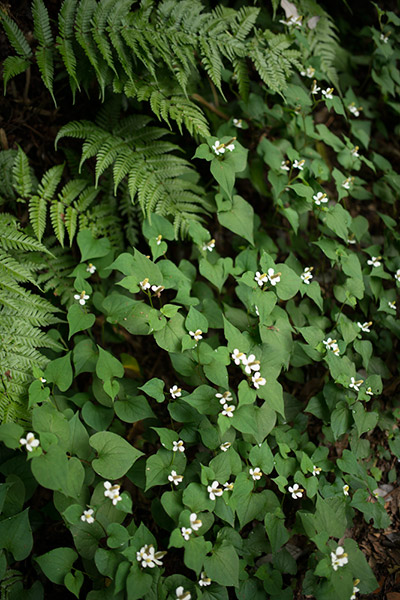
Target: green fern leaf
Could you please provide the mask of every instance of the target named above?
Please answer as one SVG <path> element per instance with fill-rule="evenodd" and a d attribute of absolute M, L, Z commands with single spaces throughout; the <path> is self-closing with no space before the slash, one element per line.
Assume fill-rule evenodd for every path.
<path fill-rule="evenodd" d="M 49 169 L 43 176 L 37 190 L 39 195 L 46 200 L 52 200 L 56 189 L 60 182 L 64 168 L 64 164 L 60 164 L 62 165 L 57 165 Z"/>
<path fill-rule="evenodd" d="M 60 9 L 58 20 L 59 25 L 59 29 L 61 37 L 65 38 L 72 37 L 73 33 L 74 22 L 76 9 L 78 2 L 78 0 L 64 0 Z"/>
<path fill-rule="evenodd" d="M 6 90 L 7 84 L 9 80 L 27 70 L 30 65 L 30 61 L 24 58 L 17 56 L 8 56 L 3 63 L 3 70 L 4 90 L 4 94 L 6 94 Z"/>
<path fill-rule="evenodd" d="M 14 162 L 12 171 L 13 175 L 13 183 L 14 187 L 21 198 L 28 198 L 32 190 L 32 180 L 30 172 L 29 163 L 27 157 L 20 147 L 18 151 Z"/>
<path fill-rule="evenodd" d="M 77 228 L 77 212 L 75 208 L 71 206 L 68 206 L 65 213 L 65 224 L 69 237 L 70 245 L 71 247 Z"/>
<path fill-rule="evenodd" d="M 63 206 L 60 201 L 53 201 L 50 206 L 50 217 L 54 232 L 61 246 L 65 245 L 64 244 L 65 227 L 64 222 L 65 216 Z"/>
<path fill-rule="evenodd" d="M 54 54 L 51 48 L 43 46 L 39 46 L 37 49 L 35 54 L 37 63 L 42 76 L 43 81 L 46 87 L 49 91 L 55 104 L 56 106 L 56 102 L 53 91 L 54 66 L 53 57 L 54 59 Z"/>
<path fill-rule="evenodd" d="M 34 32 L 35 36 L 38 40 L 41 46 L 53 46 L 53 38 L 51 30 L 50 25 L 49 15 L 46 7 L 44 4 L 43 0 L 33 0 L 32 7 L 32 14 L 34 22 Z"/>
<path fill-rule="evenodd" d="M 0 19 L 6 34 L 10 43 L 19 56 L 23 58 L 32 58 L 32 51 L 24 35 L 13 20 L 8 17 L 3 11 L 0 11 Z"/>
<path fill-rule="evenodd" d="M 47 207 L 47 203 L 44 197 L 34 196 L 29 200 L 29 214 L 30 222 L 32 226 L 34 232 L 39 241 L 41 241 L 46 225 Z"/>

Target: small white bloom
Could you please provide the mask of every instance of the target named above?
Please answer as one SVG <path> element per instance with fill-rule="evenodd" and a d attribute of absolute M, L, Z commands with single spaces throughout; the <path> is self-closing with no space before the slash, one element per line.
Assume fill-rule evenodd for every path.
<path fill-rule="evenodd" d="M 310 66 L 311 67 L 307 67 L 305 71 L 301 71 L 301 75 L 309 78 L 313 78 L 315 73 L 315 69 L 314 68 Z"/>
<path fill-rule="evenodd" d="M 87 299 L 88 301 L 89 297 L 89 294 L 88 296 L 84 290 L 79 294 L 75 294 L 74 297 L 74 299 L 79 301 L 79 302 L 82 306 L 85 305 Z"/>
<path fill-rule="evenodd" d="M 242 124 L 242 120 L 241 119 L 233 118 L 233 124 L 238 128 L 242 128 L 243 126 Z"/>
<path fill-rule="evenodd" d="M 151 285 L 148 278 L 145 278 L 143 281 L 139 282 L 140 288 L 141 286 L 142 291 L 148 291 L 146 290 L 150 289 Z"/>
<path fill-rule="evenodd" d="M 326 99 L 332 99 L 333 97 L 334 88 L 328 88 L 326 89 L 321 91 L 322 95 L 324 95 Z"/>
<path fill-rule="evenodd" d="M 318 476 L 321 472 L 322 470 L 323 469 L 314 465 L 313 468 L 313 469 L 312 475 L 314 476 Z"/>
<path fill-rule="evenodd" d="M 28 432 L 26 436 L 26 438 L 22 438 L 18 441 L 21 445 L 25 445 L 28 452 L 30 452 L 35 448 L 39 446 L 39 440 L 35 438 L 34 434 L 32 432 Z"/>
<path fill-rule="evenodd" d="M 182 395 L 182 390 L 176 385 L 175 385 L 171 387 L 169 391 L 173 399 L 178 398 Z"/>
<path fill-rule="evenodd" d="M 246 356 L 242 351 L 241 353 L 238 349 L 234 349 L 233 354 L 232 352 L 231 357 L 234 361 L 236 365 L 240 365 L 240 364 L 245 362 L 246 358 Z"/>
<path fill-rule="evenodd" d="M 235 147 L 233 143 L 229 143 L 231 144 L 226 145 L 226 149 L 232 152 L 233 151 Z"/>
<path fill-rule="evenodd" d="M 172 450 L 175 452 L 179 451 L 180 452 L 184 452 L 185 450 L 184 442 L 181 440 L 177 440 L 179 441 L 173 441 L 173 446 Z"/>
<path fill-rule="evenodd" d="M 189 331 L 189 335 L 193 337 L 196 341 L 203 339 L 202 333 L 204 333 L 199 329 L 198 328 L 195 332 L 191 331 Z"/>
<path fill-rule="evenodd" d="M 199 530 L 202 526 L 202 522 L 201 520 L 197 518 L 197 514 L 195 513 L 191 513 L 190 518 L 190 523 L 193 530 L 194 531 L 195 531 Z"/>
<path fill-rule="evenodd" d="M 243 360 L 243 364 L 245 367 L 245 371 L 248 375 L 252 375 L 252 371 L 259 371 L 260 369 L 260 361 L 256 359 L 254 354 L 251 354 Z"/>
<path fill-rule="evenodd" d="M 290 171 L 290 165 L 289 161 L 287 161 L 283 160 L 281 163 L 281 170 Z"/>
<path fill-rule="evenodd" d="M 393 302 L 389 301 L 388 304 L 389 308 L 394 309 L 392 310 L 396 310 L 396 303 L 394 300 Z"/>
<path fill-rule="evenodd" d="M 342 188 L 349 190 L 353 183 L 354 179 L 354 177 L 347 177 L 342 183 Z"/>
<path fill-rule="evenodd" d="M 255 389 L 259 389 L 259 387 L 263 386 L 266 384 L 266 380 L 264 377 L 260 376 L 260 374 L 261 373 L 257 372 L 253 374 L 252 379 L 252 383 L 255 388 Z"/>
<path fill-rule="evenodd" d="M 255 305 L 254 308 L 255 308 L 255 312 L 258 317 L 260 316 L 258 307 Z"/>
<path fill-rule="evenodd" d="M 337 567 L 342 567 L 346 564 L 348 563 L 348 559 L 347 555 L 344 551 L 343 547 L 339 546 L 338 546 L 335 552 L 331 552 L 331 560 L 332 566 L 335 571 L 339 568 Z"/>
<path fill-rule="evenodd" d="M 211 579 L 207 577 L 205 572 L 203 571 L 202 570 L 201 574 L 199 582 L 198 582 L 201 587 L 211 585 Z"/>
<path fill-rule="evenodd" d="M 381 259 L 381 257 L 380 256 L 376 257 L 372 256 L 370 260 L 367 260 L 367 264 L 374 267 L 378 267 L 381 266 L 381 263 L 379 259 Z"/>
<path fill-rule="evenodd" d="M 306 267 L 301 275 L 301 278 L 305 284 L 310 284 L 311 280 L 313 277 L 313 276 L 311 272 L 313 269 L 313 267 Z"/>
<path fill-rule="evenodd" d="M 222 394 L 219 393 L 215 394 L 215 397 L 219 399 L 220 404 L 224 405 L 227 401 L 228 402 L 232 401 L 232 395 L 230 391 L 227 391 Z"/>
<path fill-rule="evenodd" d="M 302 20 L 303 16 L 297 15 L 299 16 L 291 15 L 287 21 L 283 20 L 279 20 L 279 22 L 289 27 L 292 27 L 301 28 L 302 24 Z"/>
<path fill-rule="evenodd" d="M 153 285 L 152 284 L 151 289 L 156 296 L 160 297 L 161 292 L 164 291 L 165 287 L 161 285 Z"/>
<path fill-rule="evenodd" d="M 44 384 L 44 382 L 45 384 L 47 380 L 45 378 L 41 377 L 39 377 L 39 381 Z"/>
<path fill-rule="evenodd" d="M 176 588 L 176 600 L 191 600 L 191 595 L 189 591 L 185 591 L 183 587 L 184 586 L 178 586 L 180 587 Z"/>
<path fill-rule="evenodd" d="M 365 391 L 366 394 L 370 396 L 373 396 L 374 394 L 371 387 L 368 387 Z"/>
<path fill-rule="evenodd" d="M 313 200 L 315 201 L 315 204 L 319 206 L 320 205 L 323 203 L 327 203 L 328 201 L 327 195 L 326 193 L 318 192 L 317 194 L 313 196 Z"/>
<path fill-rule="evenodd" d="M 223 484 L 225 489 L 223 490 L 226 491 L 232 491 L 234 487 L 234 483 L 232 482 L 227 482 Z"/>
<path fill-rule="evenodd" d="M 160 245 L 162 240 L 162 236 L 163 235 L 159 234 L 156 239 L 156 244 L 159 245 Z"/>
<path fill-rule="evenodd" d="M 266 273 L 262 273 L 262 274 L 258 271 L 257 271 L 254 279 L 258 284 L 261 288 L 268 280 L 268 277 Z"/>
<path fill-rule="evenodd" d="M 220 445 L 220 447 L 221 451 L 226 452 L 231 446 L 231 442 L 225 442 Z"/>
<path fill-rule="evenodd" d="M 211 239 L 211 240 L 203 245 L 202 250 L 204 251 L 208 250 L 208 251 L 212 252 L 212 251 L 215 247 L 215 239 Z"/>
<path fill-rule="evenodd" d="M 343 490 L 343 494 L 346 496 L 350 495 L 349 494 L 349 485 L 345 484 L 342 489 Z"/>
<path fill-rule="evenodd" d="M 358 152 L 359 148 L 359 146 L 355 146 L 351 151 L 351 155 L 356 158 L 358 158 L 360 156 Z"/>
<path fill-rule="evenodd" d="M 384 44 L 388 43 L 390 32 L 387 34 L 381 33 L 380 35 L 380 39 Z"/>
<path fill-rule="evenodd" d="M 86 269 L 86 271 L 90 273 L 90 274 L 94 274 L 96 271 L 96 266 L 91 263 L 89 263 Z"/>
<path fill-rule="evenodd" d="M 274 286 L 281 281 L 280 280 L 281 273 L 279 272 L 275 274 L 275 272 L 273 268 L 269 268 L 267 273 L 268 277 L 268 279 L 270 282 L 272 286 Z"/>
<path fill-rule="evenodd" d="M 353 584 L 353 592 L 351 598 L 350 596 L 350 600 L 356 600 L 356 594 L 360 591 L 358 587 L 357 586 L 360 581 L 359 579 L 356 579 Z"/>
<path fill-rule="evenodd" d="M 190 527 L 188 528 L 182 527 L 181 530 L 182 535 L 185 540 L 188 541 L 190 538 L 190 534 L 192 533 L 192 529 Z"/>
<path fill-rule="evenodd" d="M 219 482 L 218 481 L 214 481 L 211 485 L 207 486 L 207 490 L 209 494 L 209 498 L 214 501 L 216 496 L 222 496 L 223 492 L 223 490 L 220 486 Z"/>
<path fill-rule="evenodd" d="M 94 512 L 93 508 L 88 510 L 84 510 L 82 515 L 81 516 L 81 520 L 90 524 L 94 522 L 95 520 L 93 516 L 92 516 Z"/>
<path fill-rule="evenodd" d="M 147 568 L 145 567 L 153 568 L 157 565 L 158 566 L 162 566 L 161 558 L 167 553 L 165 552 L 155 552 L 154 546 L 152 544 L 143 546 L 136 554 L 137 561 L 141 563 L 142 567 Z"/>
<path fill-rule="evenodd" d="M 262 476 L 262 472 L 260 468 L 258 467 L 253 468 L 255 469 L 251 468 L 250 467 L 249 472 L 252 477 L 254 481 L 260 480 Z"/>
<path fill-rule="evenodd" d="M 228 405 L 226 402 L 223 406 L 223 411 L 222 409 L 221 414 L 230 418 L 234 417 L 233 416 L 233 413 L 236 407 L 233 405 Z"/>
<path fill-rule="evenodd" d="M 397 269 L 397 270 L 394 276 L 397 281 L 400 282 L 400 269 Z"/>
<path fill-rule="evenodd" d="M 363 383 L 363 380 L 360 380 L 356 381 L 354 377 L 351 377 L 351 381 L 349 385 L 349 387 L 353 389 L 357 392 L 359 392 L 360 385 Z"/>
<path fill-rule="evenodd" d="M 370 333 L 370 327 L 372 324 L 371 320 L 370 322 L 366 322 L 362 323 L 361 322 L 357 322 L 358 327 L 364 332 Z"/>
<path fill-rule="evenodd" d="M 294 487 L 290 486 L 288 487 L 288 491 L 290 492 L 293 499 L 295 499 L 302 498 L 304 491 L 304 489 L 300 488 L 298 484 L 297 483 L 292 486 Z"/>
<path fill-rule="evenodd" d="M 353 101 L 348 107 L 349 112 L 351 112 L 355 117 L 359 117 L 360 113 L 360 112 L 362 109 L 362 107 L 358 107 L 358 109 Z"/>
<path fill-rule="evenodd" d="M 293 168 L 300 170 L 303 170 L 305 163 L 305 159 L 303 159 L 299 161 L 296 159 L 293 163 Z"/>
<path fill-rule="evenodd" d="M 217 156 L 218 155 L 225 153 L 225 145 L 220 143 L 218 139 L 212 147 L 212 148 Z"/>
<path fill-rule="evenodd" d="M 321 89 L 317 84 L 317 82 L 314 78 L 313 83 L 311 90 L 311 94 L 316 95 Z"/>
<path fill-rule="evenodd" d="M 178 475 L 175 470 L 172 470 L 170 475 L 168 476 L 168 480 L 176 485 L 176 486 L 183 481 L 183 475 Z"/>
<path fill-rule="evenodd" d="M 104 484 L 105 489 L 104 496 L 109 497 L 112 501 L 113 505 L 116 505 L 120 500 L 121 502 L 122 498 L 120 495 L 120 485 L 116 484 L 112 485 L 109 481 L 105 481 Z"/>
<path fill-rule="evenodd" d="M 347 243 L 352 245 L 355 244 L 356 244 L 356 240 L 352 238 L 349 238 L 347 241 Z"/>

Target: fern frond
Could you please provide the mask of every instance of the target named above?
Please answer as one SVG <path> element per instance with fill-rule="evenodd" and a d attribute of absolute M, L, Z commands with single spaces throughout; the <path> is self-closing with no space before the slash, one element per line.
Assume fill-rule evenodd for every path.
<path fill-rule="evenodd" d="M 21 198 L 28 198 L 31 192 L 33 184 L 30 171 L 29 164 L 27 157 L 20 147 L 16 155 L 13 166 L 12 170 L 13 178 L 13 185 L 17 192 Z"/>
<path fill-rule="evenodd" d="M 26 71 L 30 65 L 30 61 L 24 58 L 17 56 L 9 56 L 4 60 L 3 65 L 4 92 L 5 96 L 8 81 L 14 77 Z"/>
<path fill-rule="evenodd" d="M 47 209 L 47 203 L 45 198 L 37 196 L 32 196 L 29 202 L 29 216 L 31 225 L 36 236 L 40 242 L 42 238 L 46 225 Z"/>
<path fill-rule="evenodd" d="M 33 0 L 32 5 L 32 13 L 34 24 L 34 33 L 39 42 L 43 46 L 53 46 L 53 38 L 51 30 L 50 25 L 49 15 L 46 7 L 44 4 L 43 0 Z"/>
<path fill-rule="evenodd" d="M 1 9 L 0 14 L 0 20 L 2 24 L 8 39 L 10 43 L 19 56 L 23 58 L 32 58 L 32 51 L 24 35 L 13 20 L 9 18 L 7 14 L 5 14 Z"/>
<path fill-rule="evenodd" d="M 46 172 L 42 178 L 37 191 L 42 198 L 46 200 L 50 200 L 53 198 L 55 191 L 61 180 L 62 175 L 64 168 L 64 164 L 60 164 L 62 165 L 57 165 L 51 168 Z"/>
<path fill-rule="evenodd" d="M 311 53 L 319 57 L 321 68 L 328 80 L 332 82 L 338 90 L 340 87 L 337 71 L 334 65 L 339 48 L 336 27 L 326 13 L 319 20 L 315 29 L 311 30 L 309 34 Z"/>
<path fill-rule="evenodd" d="M 61 246 L 65 245 L 64 244 L 65 227 L 64 220 L 65 216 L 64 213 L 64 209 L 62 203 L 58 201 L 53 201 L 50 206 L 50 217 L 54 232 Z"/>
<path fill-rule="evenodd" d="M 15 249 L 19 250 L 48 252 L 47 248 L 38 241 L 17 229 L 15 219 L 9 215 L 5 213 L 0 214 L 0 246 L 5 250 L 11 250 Z"/>

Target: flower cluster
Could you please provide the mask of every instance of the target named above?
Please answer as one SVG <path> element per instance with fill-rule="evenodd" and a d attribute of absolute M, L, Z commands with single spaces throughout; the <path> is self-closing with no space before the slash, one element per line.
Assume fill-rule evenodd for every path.
<path fill-rule="evenodd" d="M 92 516 L 94 512 L 93 508 L 88 510 L 84 510 L 82 516 L 81 514 L 81 519 L 83 522 L 87 522 L 88 524 L 92 524 L 95 520 L 93 516 Z"/>
<path fill-rule="evenodd" d="M 230 151 L 231 152 L 233 151 L 235 147 L 233 143 L 230 142 L 226 144 L 222 143 L 221 144 L 219 140 L 217 140 L 212 147 L 213 150 L 217 156 L 221 154 L 224 154 L 226 150 Z"/>
<path fill-rule="evenodd" d="M 195 332 L 191 331 L 189 331 L 189 335 L 194 338 L 194 339 L 196 342 L 204 338 L 203 337 L 202 333 L 203 334 L 202 330 L 198 329 Z"/>
<path fill-rule="evenodd" d="M 84 290 L 79 294 L 75 294 L 74 297 L 75 300 L 79 301 L 79 304 L 83 306 L 89 298 L 89 296 Z"/>
<path fill-rule="evenodd" d="M 90 274 L 94 274 L 96 271 L 96 266 L 91 263 L 89 263 L 86 269 L 86 271 L 90 273 Z"/>
<path fill-rule="evenodd" d="M 325 345 L 326 350 L 332 350 L 335 355 L 338 356 L 339 356 L 340 352 L 339 345 L 338 347 L 337 341 L 329 337 L 327 340 L 323 340 L 323 344 Z"/>
<path fill-rule="evenodd" d="M 304 491 L 304 489 L 300 488 L 300 486 L 296 483 L 292 486 L 288 486 L 288 490 L 291 494 L 292 498 L 295 499 L 302 498 Z"/>
<path fill-rule="evenodd" d="M 39 440 L 35 438 L 34 434 L 32 432 L 28 432 L 26 436 L 26 438 L 22 438 L 18 441 L 21 445 L 25 445 L 28 452 L 30 452 L 35 448 L 39 446 Z"/>
<path fill-rule="evenodd" d="M 344 552 L 344 548 L 340 546 L 338 546 L 335 552 L 331 552 L 331 559 L 332 567 L 336 572 L 339 567 L 343 567 L 346 564 L 348 563 L 348 557 L 346 553 Z"/>
<path fill-rule="evenodd" d="M 150 545 L 147 544 L 141 548 L 136 554 L 137 560 L 145 569 L 146 567 L 153 568 L 156 566 L 162 566 L 162 562 L 161 560 L 166 553 L 161 551 L 156 552 L 154 547 L 151 543 Z"/>
<path fill-rule="evenodd" d="M 254 353 L 248 356 L 244 353 L 235 348 L 231 356 L 234 361 L 236 365 L 240 365 L 244 366 L 244 369 L 247 375 L 252 375 L 252 383 L 256 389 L 266 384 L 266 380 L 259 374 L 260 368 L 260 361 L 256 360 Z"/>
<path fill-rule="evenodd" d="M 289 27 L 293 27 L 300 28 L 302 27 L 302 22 L 303 16 L 299 15 L 298 16 L 294 15 L 291 15 L 288 19 L 287 21 L 280 19 L 279 22 Z"/>
<path fill-rule="evenodd" d="M 355 117 L 359 117 L 361 111 L 363 110 L 361 106 L 357 108 L 354 102 L 353 102 L 347 107 L 349 111 L 349 112 L 353 114 Z"/>
<path fill-rule="evenodd" d="M 175 385 L 171 387 L 169 391 L 173 399 L 180 397 L 181 395 L 182 390 L 176 385 Z"/>
<path fill-rule="evenodd" d="M 189 591 L 185 591 L 183 587 L 184 586 L 178 586 L 180 587 L 176 588 L 176 600 L 191 600 L 191 594 Z"/>
<path fill-rule="evenodd" d="M 258 467 L 253 468 L 255 469 L 251 468 L 250 467 L 249 472 L 252 477 L 254 481 L 260 480 L 262 476 L 262 472 L 260 468 Z"/>
<path fill-rule="evenodd" d="M 375 257 L 376 256 L 372 256 L 371 259 L 367 260 L 367 264 L 375 268 L 379 267 L 382 263 L 380 262 L 381 256 Z"/>
<path fill-rule="evenodd" d="M 211 585 L 211 579 L 207 577 L 206 573 L 203 570 L 201 573 L 199 582 L 198 582 L 201 587 L 203 587 Z"/>
<path fill-rule="evenodd" d="M 177 452 L 178 451 L 183 453 L 185 450 L 185 448 L 183 440 L 179 440 L 177 441 L 173 441 L 173 446 L 172 450 L 175 452 Z"/>
<path fill-rule="evenodd" d="M 311 272 L 313 269 L 313 267 L 306 267 L 301 275 L 302 282 L 306 284 L 310 284 L 311 280 L 313 277 L 312 273 Z"/>
<path fill-rule="evenodd" d="M 104 484 L 105 489 L 104 496 L 109 497 L 112 501 L 113 505 L 116 505 L 120 500 L 121 502 L 122 498 L 120 494 L 120 485 L 116 484 L 112 485 L 109 481 L 105 481 Z"/>
<path fill-rule="evenodd" d="M 221 496 L 222 496 L 223 492 L 223 490 L 220 486 L 219 482 L 214 480 L 212 484 L 207 486 L 207 490 L 209 494 L 209 498 L 214 501 L 216 497 Z"/>
<path fill-rule="evenodd" d="M 370 333 L 370 326 L 372 325 L 372 321 L 369 322 L 368 322 L 360 323 L 362 322 L 357 322 L 358 327 L 364 332 Z"/>
<path fill-rule="evenodd" d="M 280 272 L 276 273 L 275 272 L 273 268 L 269 268 L 267 272 L 268 273 L 263 273 L 263 274 L 258 271 L 256 273 L 254 278 L 260 287 L 264 287 L 262 286 L 269 281 L 269 283 L 273 286 L 280 282 L 280 278 L 281 274 Z"/>
<path fill-rule="evenodd" d="M 327 194 L 322 192 L 319 192 L 313 196 L 313 200 L 314 200 L 316 205 L 320 206 L 321 204 L 329 202 L 328 201 Z"/>
<path fill-rule="evenodd" d="M 300 72 L 301 75 L 309 78 L 313 78 L 315 73 L 315 69 L 313 67 L 309 66 L 304 70 Z"/>
<path fill-rule="evenodd" d="M 139 282 L 140 289 L 144 292 L 146 292 L 151 289 L 153 293 L 160 297 L 161 292 L 165 289 L 165 287 L 161 285 L 154 285 L 150 284 L 150 282 L 148 278 L 143 279 L 145 280 Z"/>
<path fill-rule="evenodd" d="M 354 377 L 351 377 L 351 381 L 349 385 L 349 387 L 353 389 L 357 392 L 359 392 L 360 386 L 362 385 L 363 381 L 364 380 L 360 380 L 356 381 Z"/>
<path fill-rule="evenodd" d="M 183 475 L 178 475 L 175 470 L 172 470 L 170 475 L 168 476 L 168 480 L 176 486 L 183 481 Z"/>

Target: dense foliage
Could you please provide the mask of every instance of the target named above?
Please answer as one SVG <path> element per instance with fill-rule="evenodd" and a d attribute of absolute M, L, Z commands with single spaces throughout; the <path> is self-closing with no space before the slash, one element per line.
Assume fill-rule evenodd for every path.
<path fill-rule="evenodd" d="M 339 4 L 347 20 L 312 0 L 220 4 L 213 9 L 200 0 L 64 0 L 58 15 L 46 0 L 33 0 L 30 19 L 24 25 L 11 10 L 1 9 L 0 20 L 11 51 L 2 68 L 6 99 L 20 96 L 26 104 L 30 78 L 58 118 L 56 131 L 48 143 L 59 150 L 51 165 L 41 166 L 22 138 L 0 152 L 0 580 L 1 600 L 41 599 L 57 593 L 93 600 L 227 600 L 351 599 L 376 591 L 381 574 L 360 540 L 364 532 L 398 527 L 398 515 L 390 503 L 400 458 L 400 404 L 394 393 L 399 382 L 397 296 L 400 283 L 400 237 L 396 221 L 400 176 L 396 168 L 400 78 L 397 66 L 400 17 L 374 4 L 357 19 L 345 2 Z"/>

